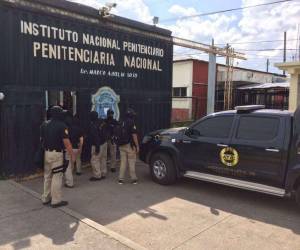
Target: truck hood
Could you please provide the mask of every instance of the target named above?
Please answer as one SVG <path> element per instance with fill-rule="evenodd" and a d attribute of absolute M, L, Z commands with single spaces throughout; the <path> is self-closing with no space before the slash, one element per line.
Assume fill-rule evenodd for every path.
<path fill-rule="evenodd" d="M 173 128 L 163 129 L 151 132 L 149 135 L 169 135 L 176 134 L 186 129 L 188 127 L 176 127 L 178 128 Z"/>

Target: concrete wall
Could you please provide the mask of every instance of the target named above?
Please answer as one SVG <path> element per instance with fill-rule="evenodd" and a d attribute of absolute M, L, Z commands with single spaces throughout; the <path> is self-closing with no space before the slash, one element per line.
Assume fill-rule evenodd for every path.
<path fill-rule="evenodd" d="M 173 62 L 173 88 L 176 87 L 186 87 L 187 89 L 187 96 L 190 97 L 192 96 L 192 92 L 193 88 L 192 89 L 193 77 L 193 61 L 185 61 L 181 62 Z M 172 103 L 172 120 L 184 120 L 191 119 L 192 111 L 192 100 L 187 98 L 173 98 Z"/>

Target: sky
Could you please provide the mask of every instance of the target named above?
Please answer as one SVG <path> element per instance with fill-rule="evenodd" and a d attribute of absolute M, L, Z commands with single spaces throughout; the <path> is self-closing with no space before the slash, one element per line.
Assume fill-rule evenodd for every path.
<path fill-rule="evenodd" d="M 282 73 L 274 66 L 274 63 L 283 61 L 283 41 L 284 31 L 287 31 L 287 61 L 294 60 L 297 46 L 299 49 L 299 41 L 297 45 L 297 39 L 300 35 L 300 0 L 294 0 L 289 2 L 281 3 L 253 8 L 248 8 L 241 10 L 206 16 L 183 19 L 181 17 L 222 10 L 273 2 L 277 0 L 232 0 L 228 1 L 222 0 L 124 0 L 70 0 L 72 1 L 96 8 L 100 8 L 106 3 L 117 3 L 117 7 L 111 12 L 117 15 L 152 25 L 152 18 L 155 16 L 159 17 L 159 22 L 158 26 L 171 30 L 173 36 L 184 38 L 203 43 L 210 44 L 213 38 L 216 45 L 223 48 L 228 42 L 237 51 L 245 54 L 247 60 L 234 60 L 234 66 L 244 67 L 259 70 L 266 71 L 267 59 L 270 61 L 269 72 Z M 207 54 L 193 50 L 175 47 L 174 54 L 174 58 L 180 58 L 193 57 L 205 60 L 209 59 Z M 224 63 L 225 59 L 219 56 L 216 60 L 220 63 Z"/>

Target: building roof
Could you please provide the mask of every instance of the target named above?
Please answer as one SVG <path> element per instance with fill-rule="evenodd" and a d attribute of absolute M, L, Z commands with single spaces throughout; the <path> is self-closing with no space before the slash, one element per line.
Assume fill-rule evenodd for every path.
<path fill-rule="evenodd" d="M 99 19 L 103 19 L 103 22 L 112 23 L 122 25 L 133 28 L 153 33 L 164 36 L 171 36 L 172 32 L 169 30 L 157 27 L 158 26 L 150 25 L 136 21 L 126 18 L 115 15 L 110 18 L 101 18 L 99 14 L 99 10 L 85 5 L 65 0 L 29 0 L 30 2 L 46 6 L 48 6 L 60 9 L 89 17 Z M 15 5 L 14 3 L 10 3 L 10 1 L 4 1 L 4 3 Z"/>
<path fill-rule="evenodd" d="M 289 88 L 290 84 L 289 82 L 283 82 L 279 83 L 271 83 L 255 84 L 249 85 L 241 87 L 237 88 L 241 90 L 260 89 L 264 89 L 279 88 Z"/>
<path fill-rule="evenodd" d="M 205 60 L 197 59 L 196 57 L 190 56 L 192 57 L 187 57 L 177 58 L 173 59 L 173 63 L 179 62 L 190 61 L 195 61 L 204 63 L 208 64 L 209 62 Z M 266 74 L 268 74 L 281 77 L 286 77 L 286 75 L 275 73 L 268 72 L 264 71 L 256 70 L 247 68 L 237 67 L 235 65 L 234 69 L 238 69 L 243 70 L 254 72 Z M 217 66 L 222 66 L 226 67 L 226 65 L 224 64 L 217 63 Z"/>

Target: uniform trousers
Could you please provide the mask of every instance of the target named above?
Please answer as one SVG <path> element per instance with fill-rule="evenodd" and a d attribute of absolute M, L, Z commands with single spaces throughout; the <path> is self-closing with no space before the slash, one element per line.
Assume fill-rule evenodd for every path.
<path fill-rule="evenodd" d="M 119 146 L 121 161 L 120 165 L 120 169 L 119 180 L 124 180 L 127 164 L 128 162 L 129 168 L 129 173 L 132 180 L 137 180 L 136 171 L 135 172 L 136 156 L 136 152 L 134 148 L 132 147 L 130 143 L 125 145 Z"/>
<path fill-rule="evenodd" d="M 45 151 L 44 168 L 44 192 L 42 196 L 42 200 L 43 202 L 47 202 L 51 200 L 51 204 L 54 205 L 62 201 L 62 184 L 63 172 L 59 172 L 53 174 L 52 171 L 54 168 L 59 167 L 63 165 L 63 154 L 62 152 L 50 151 Z"/>
<path fill-rule="evenodd" d="M 116 144 L 112 143 L 112 142 L 110 139 L 107 143 L 108 149 L 110 152 L 110 169 L 115 169 L 116 167 L 116 153 L 117 149 Z"/>
<path fill-rule="evenodd" d="M 74 186 L 73 172 L 74 168 L 74 163 L 72 163 L 72 162 L 69 155 L 67 153 L 66 158 L 68 160 L 69 160 L 68 166 L 64 175 L 65 175 L 65 181 L 66 185 L 70 186 Z M 74 149 L 73 147 L 73 152 L 76 156 L 76 162 L 75 160 L 76 168 L 76 172 L 81 173 L 81 156 L 82 155 L 78 154 L 79 149 Z"/>
<path fill-rule="evenodd" d="M 107 157 L 107 143 L 105 143 L 100 146 L 100 150 L 99 153 L 96 153 L 96 147 L 94 146 L 92 146 L 91 151 L 91 163 L 93 174 L 94 177 L 99 178 L 106 176 L 107 172 L 107 165 L 106 161 Z"/>

